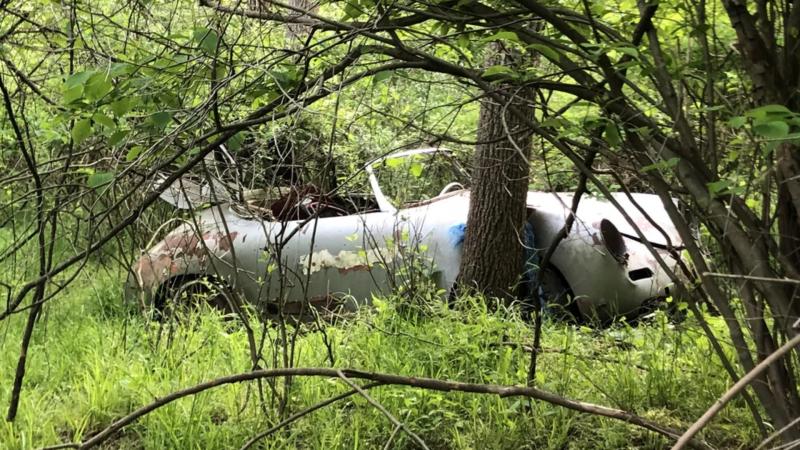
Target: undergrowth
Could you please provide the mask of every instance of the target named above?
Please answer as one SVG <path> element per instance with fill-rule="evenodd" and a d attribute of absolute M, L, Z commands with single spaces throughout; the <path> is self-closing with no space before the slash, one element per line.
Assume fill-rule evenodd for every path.
<path fill-rule="evenodd" d="M 132 410 L 170 392 L 223 375 L 245 372 L 251 367 L 245 328 L 206 309 L 180 324 L 165 327 L 136 315 L 123 306 L 119 286 L 121 277 L 95 270 L 91 277 L 85 276 L 47 306 L 32 341 L 19 415 L 14 423 L 0 422 L 0 446 L 9 449 L 24 449 L 85 439 Z M 698 327 L 690 320 L 674 326 L 658 313 L 650 322 L 633 327 L 620 324 L 604 331 L 546 321 L 536 386 L 565 396 L 628 410 L 666 425 L 685 430 L 731 383 Z M 487 311 L 480 299 L 469 299 L 457 310 L 436 304 L 425 314 L 399 314 L 392 299 L 386 299 L 352 317 L 327 326 L 325 333 L 303 329 L 297 341 L 297 366 L 330 366 L 324 338 L 330 343 L 337 367 L 482 383 L 525 384 L 529 360 L 530 327 L 512 310 Z M 580 414 L 550 404 L 518 398 L 424 391 L 405 387 L 377 387 L 369 393 L 434 449 L 507 449 L 662 448 L 669 444 L 664 438 L 621 422 Z M 255 382 L 225 386 L 169 404 L 137 421 L 107 443 L 104 448 L 145 449 L 238 449 L 246 440 L 280 420 L 267 387 L 262 405 Z M 333 448 L 362 449 L 383 448 L 393 431 L 393 425 L 361 397 L 352 396 L 305 417 L 260 443 L 258 448 Z M 758 441 L 750 414 L 739 399 L 727 407 L 701 435 L 719 448 L 748 448 Z M 0 406 L 8 405 L 24 316 L 20 314 L 0 324 Z M 349 389 L 337 379 L 294 378 L 288 408 L 294 412 Z M 277 327 L 254 325 L 257 339 L 267 332 L 267 343 L 279 339 Z M 389 448 L 415 448 L 410 439 L 400 431 Z M 724 339 L 723 326 L 712 317 L 708 318 Z"/>

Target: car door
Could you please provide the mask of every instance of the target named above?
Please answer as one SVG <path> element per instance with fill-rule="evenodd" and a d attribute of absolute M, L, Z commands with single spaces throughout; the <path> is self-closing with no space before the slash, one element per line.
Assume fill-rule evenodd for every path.
<path fill-rule="evenodd" d="M 342 303 L 349 309 L 354 309 L 359 305 L 368 303 L 373 293 L 388 293 L 391 283 L 391 267 L 396 256 L 396 238 L 402 225 L 393 212 L 371 212 L 371 213 L 313 219 L 306 221 L 292 221 L 281 223 L 267 223 L 267 238 L 263 244 L 266 256 L 257 264 L 265 279 L 255 296 L 268 305 L 282 303 L 286 312 L 295 312 L 305 303 L 320 307 L 331 307 Z"/>

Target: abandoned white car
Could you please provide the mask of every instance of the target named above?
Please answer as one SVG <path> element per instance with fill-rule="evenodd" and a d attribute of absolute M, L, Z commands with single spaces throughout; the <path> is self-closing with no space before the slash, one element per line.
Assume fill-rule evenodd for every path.
<path fill-rule="evenodd" d="M 452 288 L 458 273 L 470 196 L 461 183 L 451 182 L 430 198 L 397 204 L 397 196 L 386 193 L 403 191 L 405 183 L 379 181 L 376 170 L 411 161 L 410 172 L 417 176 L 424 158 L 447 154 L 434 148 L 397 152 L 371 162 L 364 167 L 373 193 L 367 196 L 322 195 L 314 188 L 276 190 L 272 196 L 267 190 L 246 194 L 247 202 L 223 202 L 207 208 L 174 229 L 144 253 L 131 269 L 125 293 L 143 308 L 164 308 L 182 290 L 198 285 L 198 280 L 209 276 L 263 311 L 296 314 L 313 309 L 351 309 L 370 303 L 373 295 L 390 292 L 409 273 L 408 264 L 424 265 L 435 284 L 446 291 Z M 571 232 L 556 248 L 541 291 L 576 315 L 605 321 L 619 315 L 636 315 L 647 305 L 672 295 L 673 285 L 667 271 L 679 272 L 677 259 L 682 243 L 658 197 L 648 194 L 613 194 L 632 223 L 608 200 L 587 195 L 582 199 Z M 528 192 L 527 203 L 532 241 L 527 243 L 536 253 L 547 249 L 569 216 L 572 193 Z M 164 195 L 177 204 L 184 198 L 174 185 Z M 537 271 L 534 263 L 526 270 Z M 639 233 L 650 243 L 643 243 Z"/>

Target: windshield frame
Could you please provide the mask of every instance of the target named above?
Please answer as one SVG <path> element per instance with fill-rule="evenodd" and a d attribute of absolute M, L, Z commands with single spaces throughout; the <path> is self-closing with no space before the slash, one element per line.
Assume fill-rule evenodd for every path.
<path fill-rule="evenodd" d="M 374 170 L 373 167 L 376 166 L 389 159 L 406 158 L 418 155 L 441 153 L 447 157 L 453 165 L 455 170 L 461 173 L 467 179 L 468 177 L 465 170 L 453 159 L 453 153 L 450 149 L 429 147 L 406 150 L 401 150 L 389 153 L 370 161 L 364 166 L 364 170 L 367 174 L 369 183 L 379 208 L 383 212 L 395 213 L 398 209 L 384 194 Z"/>

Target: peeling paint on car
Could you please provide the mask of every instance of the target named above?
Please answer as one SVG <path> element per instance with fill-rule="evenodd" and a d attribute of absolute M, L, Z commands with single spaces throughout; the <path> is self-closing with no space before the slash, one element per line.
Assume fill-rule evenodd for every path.
<path fill-rule="evenodd" d="M 183 225 L 166 236 L 137 261 L 133 268 L 129 284 L 134 283 L 137 290 L 153 293 L 165 281 L 173 277 L 206 270 L 211 253 L 221 257 L 231 252 L 234 247 L 234 241 L 238 235 L 238 231 L 233 231 L 228 234 L 222 231 L 207 230 L 201 234 L 195 232 L 187 225 Z"/>
<path fill-rule="evenodd" d="M 306 274 L 312 274 L 324 269 L 333 268 L 338 269 L 340 274 L 345 274 L 351 271 L 358 271 L 369 270 L 375 263 L 390 263 L 393 259 L 393 253 L 386 248 L 373 249 L 352 251 L 343 250 L 334 255 L 326 249 L 299 257 L 299 265 L 306 268 Z"/>

